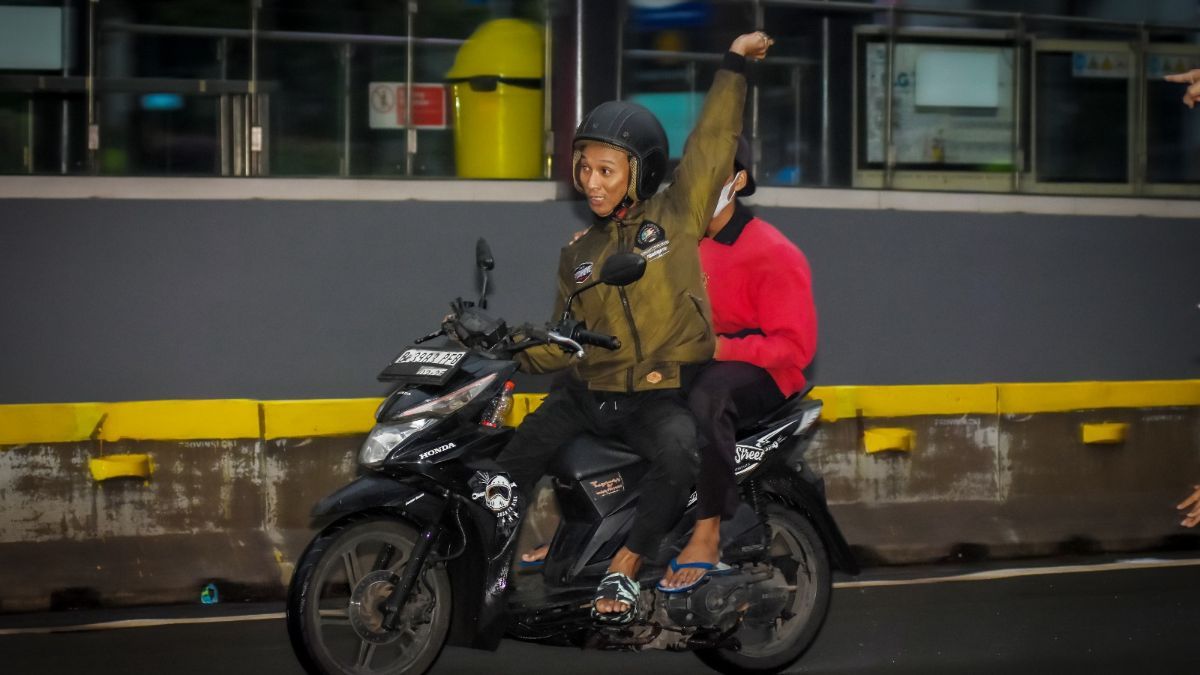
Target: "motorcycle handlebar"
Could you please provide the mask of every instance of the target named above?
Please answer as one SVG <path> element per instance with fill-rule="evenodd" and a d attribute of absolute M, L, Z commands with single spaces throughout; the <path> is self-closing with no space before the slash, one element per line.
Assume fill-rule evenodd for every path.
<path fill-rule="evenodd" d="M 581 344 L 588 344 L 600 347 L 609 350 L 618 350 L 621 346 L 621 342 L 617 337 L 603 334 L 582 329 L 575 332 L 574 338 Z"/>

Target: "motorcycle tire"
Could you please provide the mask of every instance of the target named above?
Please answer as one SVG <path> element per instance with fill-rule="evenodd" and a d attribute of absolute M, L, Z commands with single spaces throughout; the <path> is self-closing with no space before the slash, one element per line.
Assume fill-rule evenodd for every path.
<path fill-rule="evenodd" d="M 433 667 L 446 641 L 451 615 L 451 587 L 446 571 L 440 567 L 428 569 L 418 578 L 409 599 L 401 609 L 402 622 L 394 632 L 384 629 L 380 605 L 394 589 L 393 579 L 402 573 L 420 533 L 408 523 L 381 516 L 357 515 L 336 523 L 316 536 L 298 562 L 289 587 L 286 614 L 289 637 L 296 656 L 307 672 L 313 675 L 377 674 L 382 675 L 420 675 Z"/>
<path fill-rule="evenodd" d="M 735 635 L 741 643 L 740 649 L 715 649 L 697 650 L 696 655 L 709 667 L 727 675 L 760 675 L 780 672 L 794 664 L 814 642 L 827 616 L 832 592 L 832 576 L 827 551 L 821 538 L 807 518 L 782 504 L 772 503 L 765 506 L 765 518 L 771 532 L 770 559 L 783 574 L 787 583 L 796 587 L 788 611 L 792 614 L 791 618 L 772 623 L 770 627 L 744 623 Z"/>

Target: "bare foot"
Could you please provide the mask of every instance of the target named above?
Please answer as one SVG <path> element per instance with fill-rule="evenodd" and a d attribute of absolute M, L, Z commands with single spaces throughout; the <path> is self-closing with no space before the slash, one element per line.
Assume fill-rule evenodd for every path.
<path fill-rule="evenodd" d="M 703 562 L 715 565 L 719 562 L 720 554 L 719 548 L 720 540 L 720 517 L 717 516 L 697 521 L 692 537 L 676 559 L 679 564 Z M 666 588 L 681 588 L 695 583 L 707 572 L 703 569 L 689 567 L 676 570 L 668 569 L 660 585 Z"/>
<path fill-rule="evenodd" d="M 541 545 L 521 555 L 522 562 L 527 563 L 534 563 L 544 561 L 548 554 L 549 545 Z"/>
<path fill-rule="evenodd" d="M 641 564 L 641 557 L 623 546 L 614 557 L 607 572 L 619 572 L 636 581 L 636 576 Z M 628 611 L 629 605 L 623 601 L 608 599 L 597 599 L 595 603 L 596 611 L 601 614 L 619 614 Z"/>

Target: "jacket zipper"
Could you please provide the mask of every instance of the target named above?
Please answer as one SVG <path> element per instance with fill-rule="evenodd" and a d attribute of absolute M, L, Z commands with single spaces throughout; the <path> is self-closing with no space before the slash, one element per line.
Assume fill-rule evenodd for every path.
<path fill-rule="evenodd" d="M 635 352 L 635 363 L 642 363 L 643 357 L 640 338 L 628 300 L 624 287 L 618 287 L 618 292 L 626 318 L 628 322 L 633 340 Z M 622 252 L 628 252 L 624 239 L 624 229 L 623 225 L 618 224 L 618 250 Z M 634 388 L 634 367 L 627 369 L 627 391 L 632 392 Z"/>

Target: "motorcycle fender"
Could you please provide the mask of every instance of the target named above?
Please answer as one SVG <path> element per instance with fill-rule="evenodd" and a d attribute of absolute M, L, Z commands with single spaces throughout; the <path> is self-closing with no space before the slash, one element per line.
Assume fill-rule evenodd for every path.
<path fill-rule="evenodd" d="M 380 508 L 387 508 L 401 511 L 408 515 L 416 525 L 424 525 L 436 518 L 441 511 L 442 497 L 431 494 L 416 486 L 377 474 L 365 474 L 319 501 L 313 508 L 311 515 L 315 523 L 327 522 L 349 514 Z"/>
<path fill-rule="evenodd" d="M 452 621 L 446 644 L 492 650 L 496 649 L 503 633 L 505 613 L 501 595 L 480 593 L 486 579 L 495 577 L 499 571 L 486 564 L 485 559 L 474 552 L 484 550 L 483 543 L 491 526 L 491 518 L 481 519 L 473 512 L 463 518 L 464 532 L 468 538 L 467 547 L 468 553 L 448 562 L 447 569 L 451 583 L 452 603 Z M 440 514 L 442 497 L 425 492 L 418 487 L 380 475 L 368 474 L 360 477 L 318 502 L 311 513 L 315 523 L 326 524 L 350 514 L 377 509 L 399 511 L 414 527 L 424 527 Z M 489 630 L 479 630 L 481 619 Z M 477 520 L 484 520 L 484 528 Z"/>
<path fill-rule="evenodd" d="M 763 484 L 764 490 L 778 494 L 807 514 L 820 535 L 829 553 L 832 566 L 848 574 L 857 574 L 861 571 L 859 565 L 828 508 L 821 487 L 798 476 L 792 476 L 787 478 L 768 481 Z"/>

